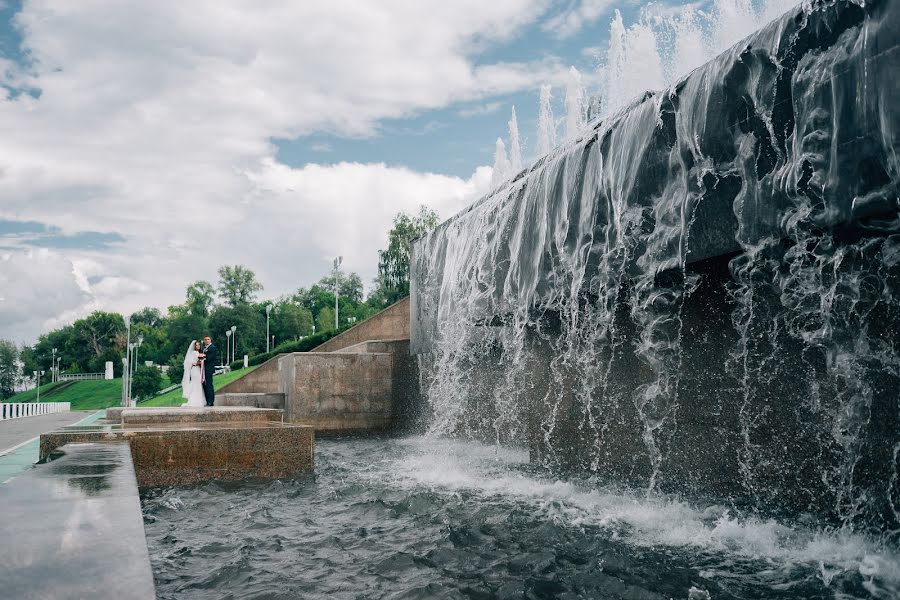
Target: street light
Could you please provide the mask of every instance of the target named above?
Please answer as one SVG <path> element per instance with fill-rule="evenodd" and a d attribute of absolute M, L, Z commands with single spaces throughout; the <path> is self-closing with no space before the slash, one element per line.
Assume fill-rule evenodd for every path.
<path fill-rule="evenodd" d="M 45 371 L 40 371 L 34 370 L 34 374 L 36 385 L 37 397 L 36 402 L 39 403 L 40 401 L 40 377 L 44 375 Z"/>
<path fill-rule="evenodd" d="M 335 308 L 335 330 L 339 329 L 339 320 L 338 315 L 339 309 L 338 300 L 339 288 L 338 290 L 339 282 L 339 268 L 342 262 L 342 256 L 338 256 L 338 257 L 334 259 L 334 274 Z"/>
<path fill-rule="evenodd" d="M 56 380 L 59 381 L 60 374 L 60 370 L 61 356 L 56 358 Z"/>
<path fill-rule="evenodd" d="M 123 394 L 122 405 L 126 407 L 129 406 L 130 394 L 130 390 L 129 383 L 131 378 L 130 375 L 131 355 L 132 345 L 130 341 L 130 328 L 131 330 L 130 316 L 125 316 L 126 334 L 126 356 L 123 360 Z"/>
<path fill-rule="evenodd" d="M 55 374 L 56 358 L 57 348 L 52 348 L 51 371 L 51 383 L 56 381 L 56 372 Z"/>
<path fill-rule="evenodd" d="M 227 339 L 225 360 L 229 365 L 231 362 L 230 358 L 231 344 L 230 340 L 232 333 L 230 329 L 225 331 Z"/>
<path fill-rule="evenodd" d="M 273 304 L 266 304 L 266 336 L 267 341 L 266 350 L 267 354 L 270 350 L 270 337 L 269 330 L 270 332 L 269 323 L 270 314 L 273 308 Z"/>
<path fill-rule="evenodd" d="M 230 329 L 232 334 L 231 338 L 232 348 L 232 362 L 236 361 L 236 327 L 234 324 Z"/>

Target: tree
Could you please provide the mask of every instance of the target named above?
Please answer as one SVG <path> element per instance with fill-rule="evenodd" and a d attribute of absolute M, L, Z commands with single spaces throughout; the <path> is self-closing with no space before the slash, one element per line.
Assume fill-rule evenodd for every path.
<path fill-rule="evenodd" d="M 382 307 L 393 303 L 409 295 L 410 254 L 412 241 L 436 227 L 439 221 L 437 213 L 422 205 L 417 216 L 401 212 L 396 215 L 393 228 L 389 231 L 387 248 L 379 251 L 378 275 L 373 296 Z"/>
<path fill-rule="evenodd" d="M 312 332 L 313 318 L 311 312 L 306 308 L 290 302 L 280 302 L 271 315 L 270 333 L 275 336 L 276 343 L 297 339 L 302 336 L 309 336 Z"/>
<path fill-rule="evenodd" d="M 338 275 L 338 287 L 339 297 L 349 299 L 352 303 L 356 304 L 363 301 L 363 281 L 356 272 L 352 272 L 347 275 Z M 334 288 L 334 274 L 321 278 L 317 286 L 333 294 Z"/>
<path fill-rule="evenodd" d="M 248 304 L 242 304 L 235 307 L 221 306 L 216 307 L 212 312 L 209 319 L 209 328 L 210 334 L 219 351 L 219 362 L 224 362 L 228 339 L 226 333 L 232 326 L 236 326 L 235 358 L 247 354 L 254 354 L 265 350 L 265 338 L 266 334 L 264 312 Z"/>
<path fill-rule="evenodd" d="M 16 386 L 20 379 L 21 375 L 18 350 L 16 346 L 13 342 L 0 339 L 0 400 L 4 400 L 14 395 Z"/>
<path fill-rule="evenodd" d="M 333 309 L 329 307 L 325 307 L 320 310 L 316 319 L 316 332 L 321 333 L 334 330 L 335 326 L 334 320 L 335 316 Z"/>
<path fill-rule="evenodd" d="M 174 315 L 170 314 L 166 322 L 167 355 L 176 357 L 180 363 L 192 340 L 201 340 L 204 335 L 211 333 L 210 326 L 207 318 L 187 312 L 180 312 Z"/>
<path fill-rule="evenodd" d="M 218 271 L 220 277 L 218 291 L 221 298 L 232 308 L 253 302 L 257 293 L 263 289 L 262 285 L 256 280 L 256 275 L 250 270 L 240 265 L 233 266 L 221 266 Z"/>
<path fill-rule="evenodd" d="M 189 285 L 186 291 L 186 300 L 185 305 L 190 312 L 195 315 L 204 317 L 208 317 L 214 303 L 215 293 L 215 289 L 212 284 L 206 281 L 199 280 Z M 222 268 L 218 273 L 222 274 Z M 222 267 L 226 269 L 231 267 Z"/>
<path fill-rule="evenodd" d="M 148 398 L 156 394 L 162 387 L 162 377 L 158 368 L 139 365 L 134 371 L 132 383 L 132 392 L 137 399 L 143 399 Z"/>

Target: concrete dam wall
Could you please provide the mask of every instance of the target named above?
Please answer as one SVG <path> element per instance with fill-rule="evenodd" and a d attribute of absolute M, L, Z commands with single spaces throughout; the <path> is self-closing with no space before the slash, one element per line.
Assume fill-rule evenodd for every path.
<path fill-rule="evenodd" d="M 621 111 L 593 122 L 580 139 L 562 146 L 414 244 L 411 308 L 411 351 L 418 356 L 430 431 L 529 446 L 533 461 L 647 489 L 701 495 L 764 511 L 812 512 L 844 525 L 883 532 L 900 526 L 900 137 L 900 3 L 883 0 L 860 2 L 822 0 L 803 4 L 661 92 L 649 92 Z"/>

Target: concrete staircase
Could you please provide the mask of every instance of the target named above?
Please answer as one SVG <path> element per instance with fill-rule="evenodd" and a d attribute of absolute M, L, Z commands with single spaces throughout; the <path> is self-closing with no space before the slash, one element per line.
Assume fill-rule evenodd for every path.
<path fill-rule="evenodd" d="M 376 432 L 390 430 L 402 425 L 407 408 L 418 402 L 418 372 L 416 359 L 409 354 L 409 301 L 408 297 L 309 352 L 281 354 L 271 359 L 250 373 L 222 388 L 217 394 L 217 405 L 284 409 L 287 422 L 311 425 L 320 433 Z"/>

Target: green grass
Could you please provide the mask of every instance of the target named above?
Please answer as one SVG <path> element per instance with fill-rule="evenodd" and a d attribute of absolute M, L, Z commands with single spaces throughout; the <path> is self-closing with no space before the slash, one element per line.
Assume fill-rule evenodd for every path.
<path fill-rule="evenodd" d="M 36 400 L 37 396 L 37 389 L 29 389 L 4 400 L 4 402 L 15 403 L 32 402 Z M 67 382 L 46 383 L 40 387 L 41 401 L 44 401 L 45 397 L 48 397 L 46 401 L 52 401 L 52 392 Z"/>
<path fill-rule="evenodd" d="M 142 407 L 156 407 L 179 406 L 187 401 L 182 396 L 182 391 L 180 387 L 176 389 L 155 397 L 145 402 L 138 403 Z M 257 367 L 253 366 L 246 369 L 235 370 L 225 374 L 214 376 L 214 386 L 216 390 L 249 373 Z"/>
<path fill-rule="evenodd" d="M 54 402 L 71 402 L 71 410 L 93 410 L 120 405 L 122 388 L 121 379 L 112 380 L 89 380 L 73 382 L 58 382 L 41 386 L 41 401 Z M 36 390 L 28 390 L 10 398 L 5 402 L 32 402 L 36 400 L 37 396 Z"/>

